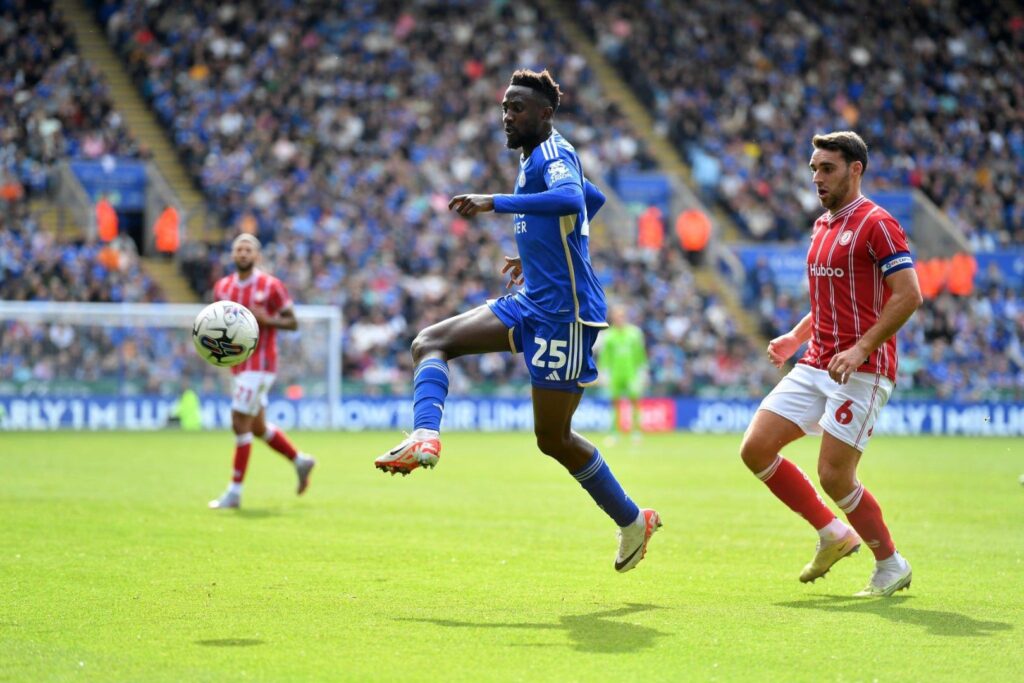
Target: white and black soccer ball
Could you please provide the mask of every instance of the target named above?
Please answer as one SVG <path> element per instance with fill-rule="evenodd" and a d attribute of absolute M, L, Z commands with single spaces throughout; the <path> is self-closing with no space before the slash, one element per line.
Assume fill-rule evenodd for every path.
<path fill-rule="evenodd" d="M 192 336 L 195 348 L 200 356 L 213 365 L 220 367 L 231 367 L 242 363 L 250 357 L 256 348 L 259 337 L 259 325 L 250 310 L 240 304 L 227 300 L 222 300 L 210 304 L 197 315 L 193 325 Z"/>

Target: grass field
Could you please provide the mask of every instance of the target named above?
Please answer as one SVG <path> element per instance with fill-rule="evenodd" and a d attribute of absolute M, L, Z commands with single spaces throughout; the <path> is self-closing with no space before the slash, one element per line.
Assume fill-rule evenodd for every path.
<path fill-rule="evenodd" d="M 293 473 L 261 444 L 255 446 L 241 512 L 209 512 L 205 502 L 221 492 L 231 465 L 228 434 L 0 434 L 0 681 L 552 680 L 1019 681 L 1024 660 L 1024 490 L 1016 480 L 1024 470 L 1023 441 L 877 437 L 862 464 L 861 476 L 882 503 L 899 547 L 915 566 L 913 587 L 888 601 L 848 598 L 867 581 L 872 565 L 868 551 L 839 564 L 824 581 L 804 586 L 795 577 L 813 552 L 814 534 L 746 472 L 735 455 L 738 437 L 667 435 L 602 451 L 635 500 L 660 511 L 666 524 L 637 570 L 623 576 L 613 572 L 614 528 L 567 473 L 535 451 L 530 435 L 448 435 L 438 470 L 391 478 L 372 469 L 371 457 L 396 440 L 393 434 L 296 434 L 295 442 L 321 458 L 307 497 L 293 497 Z M 808 440 L 788 453 L 811 472 L 817 441 Z"/>

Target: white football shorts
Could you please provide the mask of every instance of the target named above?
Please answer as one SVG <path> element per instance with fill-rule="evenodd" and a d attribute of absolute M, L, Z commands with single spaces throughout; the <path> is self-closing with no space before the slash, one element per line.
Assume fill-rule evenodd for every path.
<path fill-rule="evenodd" d="M 888 377 L 879 374 L 856 372 L 851 375 L 846 385 L 840 385 L 831 379 L 827 371 L 798 363 L 764 399 L 759 407 L 779 415 L 795 423 L 807 434 L 820 434 L 825 431 L 860 451 L 866 447 L 879 413 L 890 397 L 895 384 Z"/>
<path fill-rule="evenodd" d="M 276 377 L 274 373 L 262 371 L 244 371 L 233 377 L 232 410 L 246 415 L 257 416 L 268 404 L 268 395 Z"/>

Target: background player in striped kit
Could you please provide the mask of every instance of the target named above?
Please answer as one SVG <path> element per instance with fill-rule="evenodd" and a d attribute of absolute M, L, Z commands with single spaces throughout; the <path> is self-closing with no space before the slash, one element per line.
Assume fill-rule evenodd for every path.
<path fill-rule="evenodd" d="M 895 334 L 923 302 L 904 230 L 885 210 L 860 194 L 861 179 L 868 164 L 867 146 L 856 133 L 845 131 L 815 136 L 810 166 L 821 205 L 827 210 L 814 224 L 808 258 L 810 312 L 788 333 L 769 342 L 768 360 L 779 367 L 807 341 L 809 347 L 795 368 L 783 378 L 761 404 L 743 440 L 740 453 L 745 463 L 780 500 L 811 523 L 820 535 L 815 557 L 804 568 L 799 579 L 805 583 L 824 576 L 837 561 L 858 551 L 863 538 L 876 557 L 876 567 L 868 584 L 857 596 L 888 596 L 911 585 L 911 565 L 897 552 L 877 501 L 858 480 L 857 467 L 878 415 L 895 385 L 897 362 Z M 819 480 L 824 490 L 846 514 L 852 529 L 837 518 L 822 501 L 808 478 L 796 465 L 779 455 L 780 449 L 807 433 L 823 433 L 818 463 Z"/>
<path fill-rule="evenodd" d="M 375 461 L 379 470 L 405 474 L 420 466 L 433 467 L 440 457 L 440 423 L 448 386 L 448 360 L 463 355 L 505 351 L 522 352 L 531 376 L 537 446 L 564 466 L 619 527 L 619 546 L 614 566 L 619 573 L 631 570 L 644 556 L 650 537 L 661 524 L 657 511 L 639 508 L 624 492 L 595 446 L 572 429 L 572 419 L 586 387 L 597 381 L 597 370 L 592 351 L 598 332 L 607 326 L 604 294 L 589 260 L 589 220 L 604 203 L 604 195 L 585 179 L 573 146 L 554 129 L 552 120 L 562 94 L 549 72 L 515 71 L 502 102 L 502 120 L 508 149 L 523 149 L 513 195 L 457 195 L 448 206 L 466 218 L 490 211 L 510 214 L 520 256 L 507 258 L 502 273 L 510 272 L 509 286 L 523 284 L 524 288 L 420 331 L 413 343 L 415 432 Z"/>
<path fill-rule="evenodd" d="M 310 473 L 315 463 L 313 458 L 297 451 L 282 429 L 265 421 L 265 412 L 269 391 L 274 382 L 277 366 L 276 329 L 296 330 L 298 326 L 291 299 L 283 283 L 275 277 L 256 268 L 261 250 L 260 240 L 249 234 L 241 234 L 232 242 L 232 256 L 237 272 L 219 279 L 213 288 L 215 300 L 230 300 L 245 306 L 254 314 L 260 326 L 260 337 L 257 347 L 249 359 L 233 368 L 232 425 L 236 442 L 234 454 L 232 479 L 223 495 L 209 504 L 213 509 L 239 508 L 243 481 L 248 465 L 253 437 L 261 438 L 272 448 L 293 463 L 298 479 L 297 493 L 301 495 L 308 487 Z"/>

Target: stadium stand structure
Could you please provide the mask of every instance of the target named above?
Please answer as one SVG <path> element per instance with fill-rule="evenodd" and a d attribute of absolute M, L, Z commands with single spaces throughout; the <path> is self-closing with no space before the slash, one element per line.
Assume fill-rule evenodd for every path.
<path fill-rule="evenodd" d="M 857 127 L 873 147 L 867 190 L 918 186 L 946 212 L 979 250 L 1024 242 L 1024 206 L 1019 181 L 1024 175 L 1024 130 L 1019 65 L 1024 59 L 1024 16 L 1015 5 L 997 2 L 882 4 L 787 2 L 757 3 L 747 0 L 712 3 L 630 2 L 581 0 L 574 6 L 588 31 L 644 101 L 678 147 L 691 161 L 708 196 L 719 200 L 754 239 L 800 239 L 818 209 L 806 175 L 809 140 L 814 131 Z M 872 27 L 870 44 L 864 40 L 864 26 Z"/>
<path fill-rule="evenodd" d="M 573 18 L 560 3 L 550 0 L 542 0 L 541 4 L 549 14 L 556 19 L 569 39 L 569 43 L 583 55 L 600 80 L 607 96 L 622 108 L 658 163 L 661 171 L 670 176 L 675 184 L 686 184 L 688 188 L 677 188 L 686 192 L 692 184 L 690 169 L 684 160 L 659 132 L 647 107 L 642 104 L 626 83 Z M 758 330 L 753 317 L 743 308 L 741 301 L 728 278 L 723 278 L 713 256 L 704 260 L 702 266 L 694 270 L 696 283 L 704 290 L 715 292 L 721 299 L 731 317 L 735 320 L 741 333 L 758 340 Z M 724 240 L 737 234 L 738 228 L 728 213 L 712 204 L 714 224 Z M 703 204 L 688 203 L 683 209 L 695 209 L 710 213 Z M 696 203 L 700 201 L 692 192 L 688 192 Z"/>
<path fill-rule="evenodd" d="M 466 224 L 444 208 L 448 195 L 461 190 L 508 191 L 513 164 L 500 147 L 496 102 L 513 65 L 550 66 L 569 93 L 559 128 L 579 146 L 587 169 L 596 177 L 617 168 L 651 169 L 656 156 L 618 106 L 611 105 L 592 67 L 572 43 L 531 6 L 494 7 L 466 20 L 455 3 L 312 8 L 260 5 L 243 40 L 236 35 L 247 7 L 203 2 L 156 6 L 116 0 L 93 4 L 130 74 L 153 107 L 161 128 L 149 135 L 174 139 L 174 150 L 230 232 L 253 230 L 265 238 L 268 264 L 304 303 L 341 303 L 347 320 L 344 369 L 355 390 L 380 393 L 406 391 L 409 339 L 424 324 L 472 306 L 503 291 L 496 264 L 511 249 L 507 226 L 501 218 Z M 672 395 L 757 396 L 776 380 L 751 335 L 743 334 L 718 298 L 701 290 L 678 248 L 652 254 L 595 243 L 595 262 L 611 299 L 629 303 L 649 339 L 654 393 Z M 1006 398 L 1020 397 L 1024 379 L 1020 340 L 1024 333 L 1020 282 L 982 267 L 970 295 L 937 295 L 906 330 L 907 385 L 922 396 L 984 397 L 992 386 Z M 89 269 L 100 280 L 90 300 L 157 300 L 162 296 L 128 254 L 104 257 L 128 270 L 96 271 L 95 245 L 61 246 L 40 228 L 33 202 L 45 193 L 48 158 L 37 134 L 53 127 L 49 117 L 31 112 L 39 96 L 4 109 L 3 171 L 14 200 L 4 199 L 2 285 L 10 298 L 66 298 L 61 279 Z M 494 357 L 456 365 L 453 392 L 523 391 L 521 364 Z M 63 123 L 48 138 L 64 158 L 98 142 L 134 148 L 121 117 L 101 103 L 98 134 Z M 771 335 L 804 305 L 799 292 L 786 292 L 769 272 L 744 301 L 766 319 L 761 332 Z M 182 247 L 186 273 L 200 295 L 227 267 L 223 242 L 191 241 Z M 1003 142 L 988 179 L 1001 188 L 1007 160 L 1020 164 L 1014 123 L 988 139 Z M 940 52 L 977 39 L 954 20 L 947 21 Z M 73 270 L 39 277 L 46 286 L 24 289 L 23 275 L 43 263 Z M 977 359 L 948 330 L 965 330 L 980 348 L 991 341 L 995 353 Z M 612 59 L 629 35 L 594 33 L 597 45 Z M 67 90 L 81 64 L 54 70 L 48 83 Z M 784 22 L 776 34 L 754 21 L 756 32 L 769 47 L 792 33 Z M 975 122 L 1001 121 L 1006 111 L 985 99 Z M 221 97 L 231 89 L 259 96 L 242 109 Z M 761 157 L 791 169 L 801 173 L 804 162 L 780 153 Z M 901 165 L 883 151 L 873 159 L 884 178 Z M 944 77 L 952 82 L 966 58 L 961 53 Z M 687 119 L 674 109 L 662 115 L 677 128 Z M 1006 18 L 1013 41 L 1008 54 L 1018 49 L 1021 32 Z M 353 62 L 349 71 L 328 59 L 332 52 Z M 102 98 L 103 88 L 82 88 L 83 97 Z M 963 375 L 964 363 L 982 364 L 983 372 Z M 596 3 L 598 20 L 618 3 Z M 769 209 L 794 222 L 797 215 L 770 204 Z M 18 29 L 30 14 L 4 18 Z M 767 62 L 759 61 L 769 79 L 777 78 Z M 699 185 L 701 165 L 694 163 L 692 177 Z M 289 81 L 284 75 L 300 72 L 311 76 Z M 772 5 L 753 17 L 774 17 Z M 966 142 L 976 139 L 968 120 Z"/>
<path fill-rule="evenodd" d="M 189 179 L 166 133 L 131 81 L 124 66 L 103 35 L 103 29 L 83 0 L 55 0 L 53 4 L 61 10 L 70 32 L 74 34 L 80 55 L 102 74 L 109 85 L 111 96 L 127 128 L 146 144 L 147 154 L 169 184 L 173 192 L 188 209 L 184 222 L 188 239 L 206 239 L 215 228 L 208 220 L 204 198 Z M 171 301 L 190 302 L 197 300 L 197 296 L 174 263 L 160 257 L 145 257 L 145 268 L 158 280 Z"/>
<path fill-rule="evenodd" d="M 428 322 L 477 304 L 501 291 L 495 265 L 513 247 L 502 218 L 465 223 L 445 210 L 447 197 L 459 190 L 503 191 L 510 187 L 513 167 L 498 138 L 497 103 L 511 70 L 523 65 L 550 66 L 568 93 L 559 116 L 559 129 L 579 145 L 586 170 L 596 177 L 616 168 L 652 168 L 651 155 L 617 105 L 608 101 L 585 58 L 569 49 L 558 29 L 530 6 L 492 7 L 467 19 L 456 4 L 439 3 L 408 8 L 401 3 L 383 3 L 367 8 L 310 5 L 288 8 L 265 5 L 226 9 L 209 2 L 153 7 L 141 2 L 104 3 L 107 29 L 164 123 L 169 126 L 191 169 L 231 229 L 253 231 L 265 241 L 267 264 L 287 281 L 297 300 L 313 303 L 342 301 L 347 322 L 345 374 L 370 391 L 404 386 L 408 343 L 414 331 Z M 716 363 L 746 366 L 740 375 L 758 388 L 730 384 L 729 391 L 758 392 L 769 378 L 738 359 L 748 354 L 750 342 L 715 296 L 698 293 L 693 274 L 678 248 L 648 255 L 593 245 L 610 297 L 632 303 L 664 360 L 654 384 L 665 393 L 712 386 Z M 518 364 L 490 358 L 458 365 L 453 385 L 457 391 L 503 386 L 511 376 L 523 381 Z M 221 244 L 187 246 L 186 264 L 198 290 L 205 290 L 226 268 Z M 648 311 L 646 301 L 664 301 L 663 310 Z M 300 82 L 282 78 L 289 73 L 307 74 Z"/>
<path fill-rule="evenodd" d="M 1024 245 L 1024 210 L 1020 181 L 1024 174 L 1024 95 L 1017 67 L 1024 58 L 1024 14 L 1003 3 L 882 5 L 766 3 L 737 0 L 714 4 L 580 0 L 574 13 L 691 163 L 704 196 L 724 207 L 743 226 L 747 240 L 806 242 L 808 226 L 821 211 L 806 173 L 807 150 L 812 133 L 853 127 L 864 133 L 873 149 L 865 191 L 882 197 L 910 228 L 912 191 L 920 188 L 952 221 L 978 256 Z M 1003 268 L 978 269 L 973 258 L 960 252 L 958 267 L 979 271 L 960 284 L 932 272 L 935 261 L 918 265 L 928 303 L 901 332 L 902 382 L 909 395 L 967 400 L 1019 400 L 1024 393 L 1024 317 L 1020 308 L 1021 284 L 1008 257 Z M 806 311 L 805 289 L 784 281 L 759 261 L 748 271 L 744 303 L 759 315 L 762 334 L 770 337 L 788 330 Z M 873 26 L 873 41 L 893 48 L 873 51 L 862 40 L 864 25 Z M 737 53 L 735 36 L 742 36 L 744 48 Z"/>

